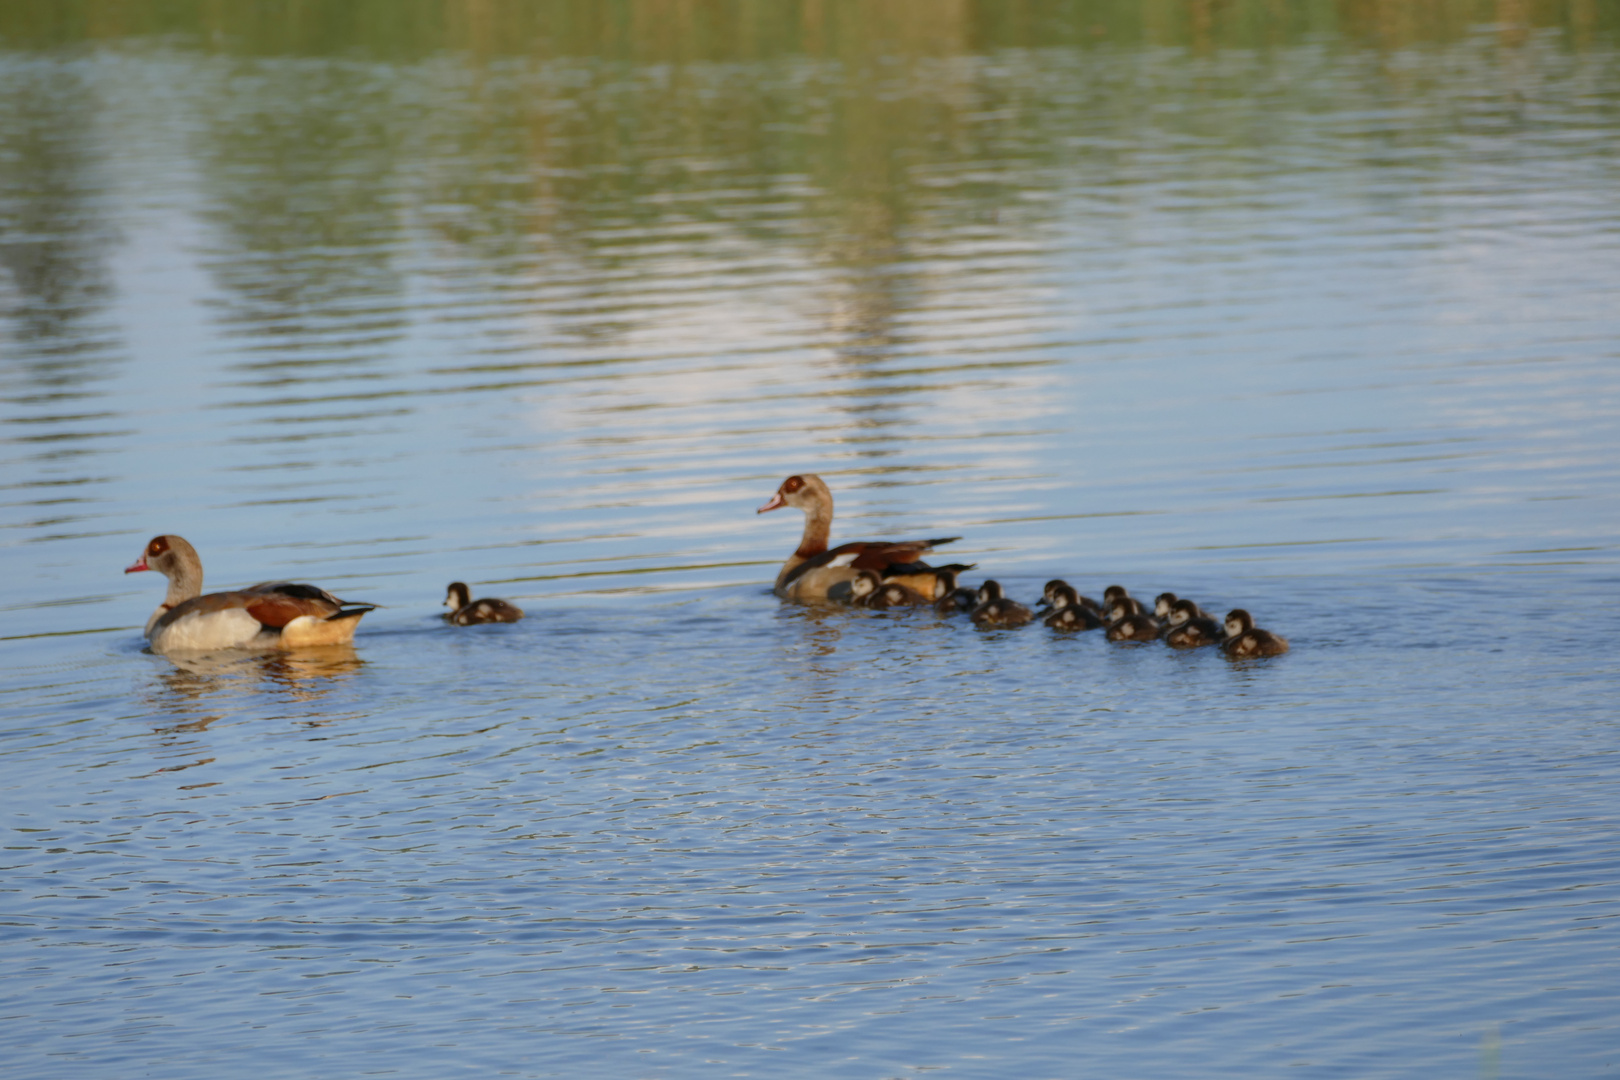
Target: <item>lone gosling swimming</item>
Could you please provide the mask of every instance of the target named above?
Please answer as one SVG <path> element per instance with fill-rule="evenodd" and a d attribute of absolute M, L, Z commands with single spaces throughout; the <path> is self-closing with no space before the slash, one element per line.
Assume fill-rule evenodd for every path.
<path fill-rule="evenodd" d="M 524 616 L 523 610 L 501 599 L 483 599 L 471 601 L 469 588 L 464 582 L 453 582 L 448 587 L 444 606 L 452 609 L 444 618 L 455 625 L 463 626 L 490 623 L 511 623 L 521 620 Z"/>

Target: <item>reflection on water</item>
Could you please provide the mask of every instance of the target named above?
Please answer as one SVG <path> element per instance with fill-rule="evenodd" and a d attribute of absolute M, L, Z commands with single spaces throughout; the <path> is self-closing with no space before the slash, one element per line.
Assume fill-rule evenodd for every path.
<path fill-rule="evenodd" d="M 1594 1 L 878 0 L 184 2 L 13 0 L 0 6 L 0 545 L 1 796 L 10 812 L 0 893 L 0 1049 L 31 1076 L 395 1073 L 897 1075 L 937 1067 L 973 1075 L 1271 1075 L 1339 1067 L 1363 1076 L 1602 1072 L 1615 1026 L 1603 929 L 1615 913 L 1613 671 L 1603 630 L 1616 556 L 1612 464 L 1618 454 L 1620 10 Z M 810 468 L 832 483 L 838 537 L 963 535 L 951 551 L 1030 601 L 1049 576 L 1248 609 L 1294 644 L 1288 657 L 1250 664 L 1031 629 L 991 634 L 928 614 L 782 609 L 766 590 L 800 525 L 751 511 L 788 474 Z M 142 655 L 151 588 L 120 573 L 145 538 L 173 530 L 204 550 L 211 589 L 292 578 L 379 603 L 350 647 L 221 659 Z M 436 617 L 451 579 L 523 605 L 521 624 L 457 629 Z"/>
<path fill-rule="evenodd" d="M 200 698 L 229 687 L 233 689 L 262 683 L 285 690 L 300 700 L 313 700 L 330 689 L 329 680 L 357 671 L 362 663 L 351 643 L 257 654 L 245 653 L 179 654 L 165 657 L 170 666 L 159 674 L 166 691 L 182 697 Z"/>
<path fill-rule="evenodd" d="M 159 731 L 176 733 L 204 731 L 224 717 L 272 700 L 280 706 L 312 710 L 303 722 L 314 726 L 328 722 L 318 711 L 319 702 L 362 668 L 363 661 L 350 644 L 256 654 L 241 652 L 166 656 L 144 701 L 154 717 L 160 719 Z"/>
<path fill-rule="evenodd" d="M 107 254 L 114 237 L 101 203 L 104 180 L 95 154 L 97 99 L 82 73 L 59 63 L 8 64 L 2 89 L 8 106 L 0 118 L 0 142 L 7 150 L 0 204 L 0 261 L 11 293 L 4 307 L 17 351 L 39 357 L 31 367 L 39 381 L 55 388 L 84 382 L 83 353 L 94 346 L 98 328 L 91 325 L 108 297 Z"/>
<path fill-rule="evenodd" d="M 1510 46 L 1537 32 L 1559 31 L 1579 48 L 1615 31 L 1620 15 L 1598 0 L 1439 0 L 1418 6 L 1367 0 L 1307 0 L 1283 5 L 1261 0 L 889 0 L 854 7 L 817 0 L 618 0 L 612 3 L 529 4 L 519 0 L 357 0 L 351 4 L 301 3 L 293 10 L 253 0 L 232 5 L 129 3 L 112 0 L 16 0 L 0 19 L 0 35 L 14 47 L 34 47 L 146 37 L 172 37 L 229 55 L 364 56 L 400 64 L 452 49 L 486 59 L 515 55 L 588 56 L 633 63 L 735 62 L 796 53 L 845 61 L 896 54 L 937 57 L 985 53 L 1012 47 L 1118 48 L 1174 47 L 1191 49 L 1274 47 L 1322 36 L 1389 49 L 1453 41 L 1487 27 Z"/>

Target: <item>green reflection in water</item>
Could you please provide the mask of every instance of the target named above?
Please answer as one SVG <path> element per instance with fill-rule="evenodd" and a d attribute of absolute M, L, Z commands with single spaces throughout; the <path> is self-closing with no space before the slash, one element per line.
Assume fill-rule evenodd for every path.
<path fill-rule="evenodd" d="M 67 353 L 92 343 L 117 230 L 102 224 L 110 140 L 96 126 L 117 100 L 151 89 L 117 64 L 73 66 L 79 57 L 139 56 L 176 85 L 155 115 L 184 133 L 173 172 L 196 187 L 178 200 L 206 226 L 200 252 L 241 392 L 229 404 L 272 409 L 439 394 L 455 373 L 601 367 L 578 378 L 617 378 L 670 361 L 645 344 L 701 298 L 791 294 L 819 336 L 751 328 L 746 347 L 754 366 L 799 364 L 822 348 L 841 366 L 818 391 L 839 398 L 851 446 L 947 379 L 1050 364 L 1054 343 L 1029 329 L 1050 313 L 1032 299 L 1056 228 L 1098 276 L 1142 240 L 1131 221 L 1169 210 L 1199 224 L 1190 255 L 1220 227 L 1213 211 L 1247 205 L 1258 237 L 1276 176 L 1306 176 L 1319 166 L 1316 119 L 1352 115 L 1331 136 L 1365 155 L 1365 170 L 1320 178 L 1392 204 L 1446 165 L 1453 137 L 1523 128 L 1526 100 L 1557 106 L 1584 50 L 1611 47 L 1620 26 L 1616 6 L 1585 0 L 1019 2 L 1015 0 L 530 2 L 395 0 L 252 3 L 199 0 L 15 0 L 0 6 L 0 55 L 13 63 L 10 118 L 0 118 L 10 232 L 10 332 L 60 376 Z M 402 341 L 421 317 L 443 322 L 465 343 L 428 385 L 396 386 Z M 295 417 L 344 425 L 405 415 L 381 404 L 372 411 Z M 1615 96 L 1584 101 L 1590 124 L 1614 126 Z M 309 440 L 247 431 L 243 440 Z M 971 355 L 991 335 L 994 356 Z"/>
<path fill-rule="evenodd" d="M 441 308 L 478 296 L 496 312 L 535 302 L 530 280 L 596 282 L 576 295 L 542 298 L 563 344 L 609 343 L 682 302 L 670 279 L 683 258 L 707 272 L 746 276 L 806 259 L 838 288 L 818 301 L 831 343 L 856 368 L 905 344 L 900 315 L 926 302 L 948 244 L 1030 244 L 1057 218 L 1052 199 L 1082 174 L 1102 203 L 1128 204 L 1169 139 L 1202 140 L 1198 180 L 1245 179 L 1280 136 L 1263 122 L 1272 104 L 1309 112 L 1314 94 L 1419 101 L 1436 84 L 1477 75 L 1372 59 L 1359 85 L 1267 85 L 1285 72 L 1243 50 L 1293 46 L 1384 50 L 1477 38 L 1502 55 L 1497 104 L 1509 111 L 1526 78 L 1521 47 L 1579 48 L 1616 34 L 1617 8 L 1590 0 L 1437 0 L 1431 3 L 1168 0 L 1105 3 L 947 0 L 525 3 L 493 0 L 357 0 L 228 4 L 201 0 L 15 0 L 0 7 L 0 46 L 19 51 L 80 44 L 183 51 L 202 217 L 214 227 L 209 267 L 226 296 L 225 325 L 269 354 L 241 365 L 273 382 L 284 370 L 336 365 L 357 375 L 405 331 L 406 243 L 424 234 L 452 261 Z M 14 274 L 28 296 L 30 272 L 94 295 L 111 236 L 80 197 L 102 163 L 70 138 L 32 139 L 26 117 L 46 109 L 52 131 L 87 130 L 106 103 L 71 76 L 72 88 L 24 86 L 7 141 L 23 223 L 44 216 L 42 255 Z M 1458 122 L 1408 115 L 1383 132 L 1391 146 L 1430 145 Z M 22 336 L 36 338 L 65 305 L 37 289 L 21 304 Z M 1258 109 L 1210 114 L 1199 100 L 1258 96 Z M 636 282 L 661 282 L 659 295 L 637 295 Z"/>
<path fill-rule="evenodd" d="M 526 0 L 261 0 L 11 0 L 0 13 L 0 34 L 9 44 L 31 47 L 152 35 L 171 36 L 233 54 L 323 56 L 360 52 L 375 58 L 415 60 L 449 48 L 493 55 L 590 56 L 647 63 L 751 60 L 796 53 L 849 60 L 893 54 L 952 56 L 1010 47 L 1142 45 L 1202 48 L 1271 46 L 1324 34 L 1387 48 L 1456 39 L 1488 24 L 1508 38 L 1544 29 L 1565 30 L 1576 45 L 1615 31 L 1620 12 L 1599 0 L 1429 0 L 1420 4 L 1389 0 L 717 0 L 583 0 L 537 3 Z"/>

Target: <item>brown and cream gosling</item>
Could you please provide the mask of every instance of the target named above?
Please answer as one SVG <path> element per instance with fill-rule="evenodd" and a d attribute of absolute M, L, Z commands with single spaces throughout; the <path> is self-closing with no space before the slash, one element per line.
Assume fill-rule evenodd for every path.
<path fill-rule="evenodd" d="M 1173 604 L 1168 614 L 1169 628 L 1165 635 L 1166 644 L 1173 648 L 1187 649 L 1219 644 L 1223 639 L 1221 628 L 1214 620 L 1202 615 L 1197 605 L 1192 600 L 1178 599 Z"/>
<path fill-rule="evenodd" d="M 1054 610 L 1044 619 L 1044 624 L 1053 629 L 1064 631 L 1084 631 L 1098 628 L 1104 625 L 1104 621 L 1096 611 L 1083 601 L 1071 586 L 1061 581 L 1048 583 L 1046 598 Z"/>
<path fill-rule="evenodd" d="M 874 609 L 909 606 L 920 606 L 930 604 L 928 598 L 905 585 L 893 581 L 883 582 L 873 570 L 863 570 L 850 582 L 852 594 L 851 603 L 857 606 Z"/>
<path fill-rule="evenodd" d="M 448 587 L 444 606 L 453 609 L 443 617 L 454 625 L 463 626 L 490 623 L 511 623 L 521 620 L 524 616 L 523 610 L 501 599 L 482 599 L 472 602 L 468 586 L 461 582 L 452 582 Z"/>
<path fill-rule="evenodd" d="M 1025 625 L 1034 619 L 1034 612 L 1026 606 L 1005 597 L 1002 587 L 995 580 L 988 580 L 981 585 L 977 595 L 978 603 L 972 613 L 972 620 L 978 626 L 988 628 L 1011 628 Z"/>
<path fill-rule="evenodd" d="M 1255 628 L 1250 614 L 1245 609 L 1235 609 L 1228 613 L 1225 622 L 1226 639 L 1223 645 L 1223 651 L 1228 658 L 1242 659 L 1277 656 L 1285 653 L 1290 649 L 1287 640 L 1266 630 Z"/>
<path fill-rule="evenodd" d="M 1079 594 L 1069 583 L 1062 579 L 1053 579 L 1045 584 L 1041 603 L 1052 608 L 1054 612 L 1061 609 L 1065 604 L 1077 604 L 1087 608 L 1100 615 L 1102 609 L 1094 600 Z"/>
<path fill-rule="evenodd" d="M 1109 609 L 1110 622 L 1105 635 L 1109 641 L 1146 642 L 1158 639 L 1162 632 L 1162 625 L 1151 616 L 1145 614 L 1140 603 L 1127 595 L 1120 595 Z"/>
<path fill-rule="evenodd" d="M 1165 592 L 1158 595 L 1155 599 L 1154 615 L 1161 620 L 1169 620 L 1173 609 L 1180 599 L 1177 595 L 1171 592 Z M 1208 614 L 1194 602 L 1186 601 L 1191 605 L 1192 617 L 1199 618 L 1211 618 Z"/>
<path fill-rule="evenodd" d="M 1133 597 L 1127 595 L 1118 597 L 1111 602 L 1104 613 L 1109 621 L 1117 621 L 1128 616 L 1141 616 L 1147 615 L 1141 603 Z"/>
<path fill-rule="evenodd" d="M 936 584 L 935 611 L 943 617 L 971 611 L 977 605 L 977 590 L 957 586 L 958 572 L 952 571 L 947 574 L 941 573 Z"/>

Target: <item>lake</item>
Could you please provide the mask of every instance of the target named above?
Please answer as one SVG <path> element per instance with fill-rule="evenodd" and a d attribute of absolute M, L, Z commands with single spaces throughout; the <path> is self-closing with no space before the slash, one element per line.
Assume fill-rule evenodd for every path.
<path fill-rule="evenodd" d="M 29 1078 L 393 1076 L 1582 1077 L 1620 1074 L 1620 661 L 1620 120 L 1620 11 L 1592 0 L 1440 0 L 1419 10 L 1350 0 L 667 2 L 12 0 L 0 9 L 0 535 L 7 570 L 0 594 L 0 1051 Z M 769 586 L 800 535 L 800 515 L 753 511 L 793 472 L 821 474 L 837 496 L 834 539 L 961 536 L 944 554 L 1032 603 L 1049 577 L 1249 609 L 1293 651 L 1255 663 L 936 615 L 785 606 Z M 377 604 L 347 646 L 267 656 L 156 657 L 141 637 L 163 581 L 121 572 L 159 532 L 195 543 L 213 589 L 288 578 Z M 439 617 L 450 580 L 525 607 L 520 624 L 454 628 Z"/>

